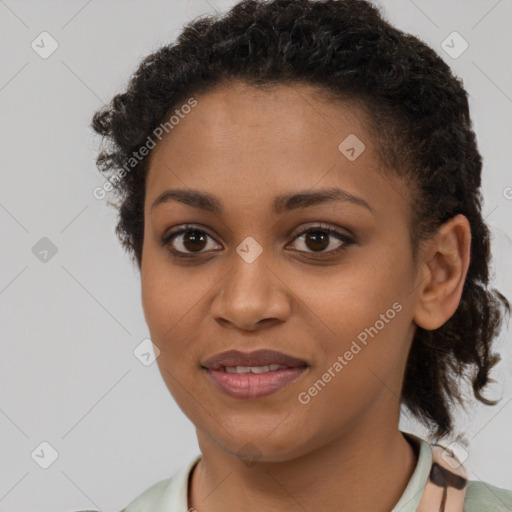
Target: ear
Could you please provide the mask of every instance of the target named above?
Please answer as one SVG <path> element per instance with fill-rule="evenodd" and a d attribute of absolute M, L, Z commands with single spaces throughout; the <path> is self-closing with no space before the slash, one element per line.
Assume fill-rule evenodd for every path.
<path fill-rule="evenodd" d="M 413 319 L 418 326 L 428 330 L 433 330 L 442 326 L 455 312 L 459 304 L 470 261 L 471 230 L 469 222 L 464 215 L 458 214 L 440 226 L 435 236 L 426 243 L 419 260 L 420 270 L 418 274 L 417 296 Z"/>

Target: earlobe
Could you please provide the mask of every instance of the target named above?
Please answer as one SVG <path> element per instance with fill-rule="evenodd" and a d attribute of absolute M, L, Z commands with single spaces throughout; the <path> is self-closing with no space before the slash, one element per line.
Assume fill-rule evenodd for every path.
<path fill-rule="evenodd" d="M 422 272 L 418 273 L 421 280 L 417 289 L 415 310 L 413 320 L 418 326 L 428 330 L 433 330 L 442 326 L 455 312 L 459 304 L 470 261 L 471 231 L 469 222 L 464 215 L 458 214 L 440 226 L 436 234 L 425 246 L 420 263 Z"/>

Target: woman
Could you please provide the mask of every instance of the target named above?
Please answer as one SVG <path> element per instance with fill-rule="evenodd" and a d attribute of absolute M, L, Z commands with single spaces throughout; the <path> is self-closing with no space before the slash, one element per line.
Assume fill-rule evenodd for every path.
<path fill-rule="evenodd" d="M 512 510 L 512 491 L 469 479 L 461 460 L 450 448 L 398 430 L 401 404 L 427 426 L 436 441 L 454 434 L 452 405 L 462 401 L 459 377 L 470 379 L 476 399 L 494 405 L 482 395 L 497 357 L 491 346 L 510 307 L 506 298 L 489 286 L 489 232 L 480 210 L 481 161 L 471 124 L 466 91 L 435 52 L 417 39 L 390 26 L 370 3 L 362 0 L 275 0 L 239 2 L 224 17 L 204 17 L 186 26 L 177 41 L 144 58 L 125 91 L 94 116 L 93 127 L 109 144 L 98 157 L 98 164 L 119 196 L 117 234 L 141 271 L 142 304 L 162 376 L 175 400 L 195 426 L 201 453 L 171 478 L 159 482 L 134 499 L 123 511 L 338 510 L 382 512 Z"/>

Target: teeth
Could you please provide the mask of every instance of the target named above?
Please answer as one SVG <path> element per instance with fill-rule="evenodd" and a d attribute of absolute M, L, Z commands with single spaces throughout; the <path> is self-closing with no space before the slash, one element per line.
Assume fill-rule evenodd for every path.
<path fill-rule="evenodd" d="M 271 365 L 249 367 L 243 366 L 229 367 L 225 367 L 225 371 L 228 373 L 244 374 L 249 373 L 263 373 L 271 371 L 275 371 L 279 369 L 285 369 L 288 367 L 277 364 L 269 364 Z"/>
<path fill-rule="evenodd" d="M 252 372 L 253 373 L 262 373 L 270 371 L 269 365 L 265 365 L 267 366 L 249 367 L 247 367 L 247 369 L 247 370 Z M 241 368 L 246 368 L 245 366 Z"/>

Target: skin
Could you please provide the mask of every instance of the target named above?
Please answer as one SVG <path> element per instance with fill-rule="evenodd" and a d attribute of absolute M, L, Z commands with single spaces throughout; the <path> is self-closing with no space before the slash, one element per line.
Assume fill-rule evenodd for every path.
<path fill-rule="evenodd" d="M 198 103 L 152 152 L 146 185 L 145 224 L 141 277 L 143 310 L 153 342 L 161 351 L 157 361 L 166 385 L 181 409 L 195 425 L 202 457 L 192 474 L 188 505 L 202 512 L 233 510 L 327 511 L 332 510 L 367 510 L 389 512 L 403 493 L 417 462 L 417 453 L 398 429 L 400 394 L 408 351 L 417 325 L 432 330 L 442 325 L 457 309 L 469 263 L 470 229 L 467 219 L 460 214 L 444 224 L 433 238 L 422 245 L 417 262 L 413 259 L 409 228 L 413 201 L 405 184 L 396 176 L 383 172 L 377 148 L 355 104 L 330 102 L 318 95 L 314 86 L 280 85 L 272 90 L 261 90 L 233 81 L 197 98 Z M 305 360 L 310 366 L 300 379 L 268 397 L 243 400 L 229 397 L 210 383 L 200 365 L 205 358 L 232 348 L 248 351 L 269 347 Z M 397 302 L 403 307 L 307 405 L 299 403 L 298 394 L 309 389 L 366 328 L 372 326 Z M 333 201 L 275 215 L 271 202 L 276 195 L 338 187 L 365 200 L 373 211 L 351 202 Z M 209 213 L 174 200 L 150 208 L 162 191 L 178 188 L 213 193 L 223 205 L 223 214 Z M 330 234 L 322 251 L 304 231 L 321 223 L 353 237 L 354 243 L 346 245 Z M 160 241 L 164 234 L 188 222 L 207 234 L 202 245 L 187 244 L 183 233 L 165 246 Z M 337 147 L 350 134 L 356 134 L 367 148 L 355 161 L 349 161 Z M 259 243 L 263 252 L 250 264 L 235 251 L 249 235 Z M 173 257 L 170 248 L 193 255 L 189 260 Z"/>

